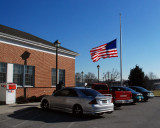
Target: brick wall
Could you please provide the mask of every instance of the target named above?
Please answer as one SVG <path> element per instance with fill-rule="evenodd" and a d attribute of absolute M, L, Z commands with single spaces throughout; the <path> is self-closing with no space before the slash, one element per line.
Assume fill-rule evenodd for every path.
<path fill-rule="evenodd" d="M 52 54 L 41 52 L 34 50 L 29 49 L 11 45 L 2 43 L 0 41 L 0 62 L 3 62 L 17 64 L 24 64 L 24 60 L 22 60 L 20 56 L 26 51 L 30 52 L 31 53 L 29 58 L 27 60 L 27 65 L 35 66 L 35 87 L 33 88 L 28 88 L 27 91 L 27 96 L 32 96 L 36 95 L 38 96 L 42 94 L 51 94 L 55 88 L 51 87 L 52 82 L 51 81 L 51 70 L 52 68 L 56 68 L 56 56 Z M 66 87 L 73 86 L 75 86 L 75 59 L 59 56 L 58 59 L 58 68 L 61 69 L 65 69 L 65 83 Z M 23 97 L 23 88 L 18 88 L 17 91 L 17 97 L 21 96 L 22 95 Z"/>
<path fill-rule="evenodd" d="M 51 95 L 55 89 L 56 88 L 51 88 L 47 87 L 49 88 L 42 87 L 38 87 L 32 88 L 28 87 L 27 89 L 26 87 L 26 97 L 30 97 L 34 96 L 38 97 L 44 95 Z M 16 93 L 16 97 L 24 96 L 24 88 L 19 88 L 15 91 L 18 91 Z"/>

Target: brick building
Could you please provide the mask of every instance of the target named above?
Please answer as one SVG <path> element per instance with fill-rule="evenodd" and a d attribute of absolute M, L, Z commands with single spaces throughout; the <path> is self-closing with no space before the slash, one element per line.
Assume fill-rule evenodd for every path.
<path fill-rule="evenodd" d="M 49 95 L 55 90 L 56 86 L 56 49 L 53 43 L 50 42 L 42 39 L 35 36 L 6 26 L 0 25 L 0 83 L 11 82 L 16 83 L 18 86 L 16 94 L 16 97 L 24 96 L 24 92 L 26 96 L 27 97 L 45 95 L 45 94 Z M 79 54 L 68 49 L 64 48 L 60 46 L 58 50 L 58 81 L 63 81 L 65 85 L 65 87 L 74 86 L 75 86 L 75 57 L 79 55 Z M 24 66 L 25 61 L 22 58 L 22 54 L 24 53 L 26 52 L 30 53 L 29 57 L 27 60 L 27 65 Z M 23 80 L 24 78 L 25 76 L 25 80 Z"/>

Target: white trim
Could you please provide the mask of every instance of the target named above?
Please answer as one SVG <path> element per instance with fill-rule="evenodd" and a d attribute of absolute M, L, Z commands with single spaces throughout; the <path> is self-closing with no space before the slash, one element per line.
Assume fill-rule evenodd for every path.
<path fill-rule="evenodd" d="M 28 86 L 24 85 L 26 86 L 17 85 L 17 88 L 25 88 L 29 87 L 32 88 L 30 87 L 34 88 L 36 86 Z"/>
<path fill-rule="evenodd" d="M 49 49 L 54 50 L 56 50 L 56 48 L 52 46 L 47 45 L 39 42 L 29 40 L 18 37 L 4 33 L 0 32 L 0 36 L 5 38 L 17 41 L 23 42 L 23 43 L 32 45 L 40 47 Z M 63 49 L 59 49 L 60 53 L 61 52 L 75 56 L 78 56 L 80 54 L 67 50 Z"/>
<path fill-rule="evenodd" d="M 13 83 L 13 64 L 7 63 L 7 83 Z"/>
<path fill-rule="evenodd" d="M 0 38 L 0 43 L 8 44 L 11 45 L 20 47 L 29 49 L 38 51 L 51 54 L 55 55 L 56 53 L 56 52 L 50 49 L 41 48 L 36 46 L 31 46 L 33 47 L 29 46 L 31 45 L 23 44 L 17 41 L 9 40 L 2 38 Z M 57 55 L 61 56 L 73 59 L 74 59 L 76 58 L 72 55 L 67 55 L 64 53 L 60 53 Z"/>
<path fill-rule="evenodd" d="M 33 88 L 35 86 L 30 86 L 24 85 L 26 86 L 22 86 L 26 88 L 27 87 Z"/>

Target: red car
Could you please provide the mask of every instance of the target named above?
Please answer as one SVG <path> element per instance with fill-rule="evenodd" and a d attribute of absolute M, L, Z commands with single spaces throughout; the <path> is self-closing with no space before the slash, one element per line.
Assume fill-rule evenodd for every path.
<path fill-rule="evenodd" d="M 114 90 L 109 88 L 107 84 L 101 83 L 93 83 L 95 84 L 91 84 L 91 88 L 103 94 L 111 94 L 113 99 L 113 102 L 116 107 L 119 107 L 123 104 L 129 103 L 133 103 L 132 95 L 131 91 L 116 91 Z"/>

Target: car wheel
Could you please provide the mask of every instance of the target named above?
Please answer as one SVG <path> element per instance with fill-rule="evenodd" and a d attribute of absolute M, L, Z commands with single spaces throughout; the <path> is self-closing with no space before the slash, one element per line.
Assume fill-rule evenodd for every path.
<path fill-rule="evenodd" d="M 113 113 L 113 111 L 109 111 L 109 112 L 106 113 L 109 114 Z"/>
<path fill-rule="evenodd" d="M 136 102 L 136 99 L 133 99 L 132 105 L 133 104 L 137 103 Z"/>
<path fill-rule="evenodd" d="M 98 113 L 95 115 L 100 116 L 104 114 L 105 113 Z"/>
<path fill-rule="evenodd" d="M 115 107 L 121 107 L 123 105 L 121 104 L 115 104 Z"/>
<path fill-rule="evenodd" d="M 46 110 L 45 111 L 49 110 L 49 102 L 47 100 L 43 100 L 41 106 L 42 110 Z"/>
<path fill-rule="evenodd" d="M 147 102 L 148 100 L 149 99 L 144 99 L 144 102 Z"/>
<path fill-rule="evenodd" d="M 74 106 L 72 111 L 73 115 L 77 116 L 81 116 L 83 114 L 83 110 L 81 106 L 80 105 L 76 105 Z"/>

